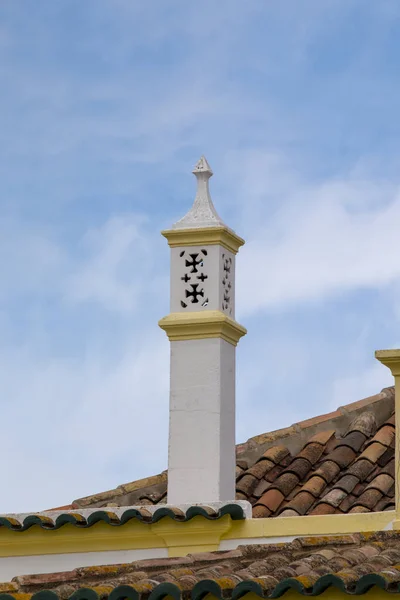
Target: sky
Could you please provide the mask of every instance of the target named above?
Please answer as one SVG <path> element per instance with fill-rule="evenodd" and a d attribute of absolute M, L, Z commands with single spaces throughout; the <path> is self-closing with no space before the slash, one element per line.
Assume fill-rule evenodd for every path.
<path fill-rule="evenodd" d="M 391 374 L 374 359 L 374 350 L 400 346 L 400 116 L 400 3 L 396 0 L 280 0 L 203 0 L 199 3 L 182 0 L 40 0 L 1 0 L 0 13 L 0 394 L 3 427 L 0 442 L 2 485 L 0 512 L 36 511 L 70 503 L 74 499 L 160 472 L 167 467 L 169 346 L 156 321 L 169 313 L 169 250 L 159 232 L 187 213 L 195 196 L 194 165 L 203 153 L 213 169 L 212 198 L 222 219 L 247 241 L 237 258 L 237 319 L 249 330 L 237 352 L 237 442 L 330 411 L 392 385 Z"/>

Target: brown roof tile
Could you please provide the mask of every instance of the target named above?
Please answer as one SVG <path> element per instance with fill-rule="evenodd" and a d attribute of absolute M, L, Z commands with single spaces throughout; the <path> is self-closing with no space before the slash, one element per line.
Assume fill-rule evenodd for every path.
<path fill-rule="evenodd" d="M 377 463 L 378 459 L 387 451 L 387 447 L 379 442 L 373 441 L 363 452 L 360 457 L 367 459 L 372 463 Z"/>
<path fill-rule="evenodd" d="M 370 510 L 372 510 L 381 499 L 384 494 L 376 489 L 366 489 L 358 498 L 356 502 L 355 501 L 355 506 L 362 506 Z"/>
<path fill-rule="evenodd" d="M 285 472 L 278 477 L 272 485 L 275 488 L 282 492 L 285 497 L 295 488 L 299 481 L 299 477 L 293 473 L 289 472 Z"/>
<path fill-rule="evenodd" d="M 394 482 L 394 460 L 393 437 L 395 422 L 393 417 L 394 403 L 394 388 L 387 388 L 379 394 L 345 406 L 332 413 L 309 419 L 278 431 L 259 435 L 237 446 L 237 499 L 250 501 L 253 505 L 253 514 L 257 517 L 293 516 L 299 514 L 331 514 L 338 512 L 377 510 L 386 510 L 393 504 Z M 75 507 L 125 506 L 166 503 L 167 472 L 158 476 L 123 485 L 114 490 L 75 501 Z"/>
<path fill-rule="evenodd" d="M 326 487 L 327 483 L 323 478 L 317 475 L 313 475 L 303 486 L 302 489 L 311 493 L 316 498 L 320 497 L 320 496 Z"/>
<path fill-rule="evenodd" d="M 297 475 L 300 480 L 304 479 L 312 467 L 311 463 L 307 459 L 303 458 L 295 458 L 287 468 L 288 471 Z"/>
<path fill-rule="evenodd" d="M 264 452 L 263 457 L 270 460 L 271 461 L 275 464 L 279 464 L 279 463 L 283 458 L 289 454 L 289 450 L 284 446 L 280 445 L 277 445 L 270 448 Z"/>
<path fill-rule="evenodd" d="M 368 485 L 366 489 L 374 488 L 380 491 L 384 494 L 387 494 L 391 489 L 394 483 L 394 480 L 392 476 L 387 474 L 381 473 L 374 478 Z"/>
<path fill-rule="evenodd" d="M 333 514 L 337 511 L 335 511 L 335 507 L 332 505 L 327 503 L 321 502 L 316 507 L 311 510 L 309 514 L 312 515 L 324 515 Z"/>
<path fill-rule="evenodd" d="M 387 424 L 380 428 L 380 429 L 376 434 L 374 437 L 374 440 L 377 441 L 386 446 L 391 446 L 394 440 L 395 434 L 395 428 L 391 425 Z"/>
<path fill-rule="evenodd" d="M 337 488 L 341 489 L 347 493 L 348 493 L 352 492 L 355 487 L 359 482 L 359 480 L 356 476 L 349 474 L 347 474 L 340 478 L 335 484 L 335 488 Z"/>
<path fill-rule="evenodd" d="M 261 479 L 262 478 L 274 467 L 274 463 L 267 459 L 263 458 L 260 460 L 247 471 L 248 474 L 254 475 L 257 479 Z"/>
<path fill-rule="evenodd" d="M 257 501 L 257 505 L 261 504 L 262 505 L 268 508 L 271 512 L 275 512 L 277 510 L 284 499 L 284 495 L 280 491 L 276 489 L 270 489 Z"/>
<path fill-rule="evenodd" d="M 368 475 L 372 472 L 375 467 L 376 466 L 367 459 L 359 457 L 349 468 L 346 473 L 356 476 L 360 481 L 364 481 Z"/>
<path fill-rule="evenodd" d="M 302 451 L 298 455 L 298 457 L 306 459 L 313 465 L 318 461 L 323 453 L 324 449 L 324 445 L 315 442 L 311 442 L 306 444 Z"/>
<path fill-rule="evenodd" d="M 327 493 L 322 497 L 322 502 L 330 505 L 337 508 L 347 495 L 347 492 L 343 491 L 343 490 L 338 488 L 334 488 Z"/>
<path fill-rule="evenodd" d="M 352 463 L 356 456 L 356 452 L 347 446 L 343 445 L 338 446 L 328 455 L 327 460 L 334 462 L 342 469 L 346 467 Z"/>
<path fill-rule="evenodd" d="M 306 491 L 300 491 L 295 497 L 286 507 L 286 510 L 289 509 L 295 510 L 299 515 L 305 515 L 313 504 L 315 503 L 315 497 L 310 493 Z"/>
<path fill-rule="evenodd" d="M 253 491 L 258 483 L 258 479 L 252 475 L 246 473 L 244 476 L 242 476 L 236 484 L 236 490 L 243 493 L 246 497 L 251 496 Z"/>
<path fill-rule="evenodd" d="M 356 452 L 358 452 L 361 448 L 365 442 L 367 438 L 362 432 L 358 431 L 353 431 L 348 434 L 343 438 L 342 443 L 344 445 L 346 445 Z"/>

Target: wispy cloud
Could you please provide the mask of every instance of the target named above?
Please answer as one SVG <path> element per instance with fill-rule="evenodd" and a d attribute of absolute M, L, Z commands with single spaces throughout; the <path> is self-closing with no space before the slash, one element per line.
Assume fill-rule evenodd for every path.
<path fill-rule="evenodd" d="M 157 232 L 181 217 L 193 200 L 192 164 L 205 152 L 213 167 L 212 193 L 220 214 L 249 241 L 238 258 L 238 310 L 249 330 L 238 352 L 238 435 L 240 440 L 377 391 L 391 377 L 373 360 L 373 349 L 397 343 L 393 321 L 399 320 L 397 234 L 400 218 L 397 108 L 400 100 L 398 37 L 394 33 L 399 11 L 397 0 L 366 4 L 361 0 L 336 0 L 277 3 L 204 0 L 200 5 L 182 1 L 142 3 L 125 0 L 47 3 L 29 9 L 23 0 L 1 2 L 0 194 L 2 207 L 0 223 L 0 394 L 4 421 L 9 424 L 0 441 L 7 484 L 0 510 L 28 510 L 66 503 L 75 497 L 164 469 L 167 455 L 168 344 L 156 321 L 169 311 L 168 248 Z"/>

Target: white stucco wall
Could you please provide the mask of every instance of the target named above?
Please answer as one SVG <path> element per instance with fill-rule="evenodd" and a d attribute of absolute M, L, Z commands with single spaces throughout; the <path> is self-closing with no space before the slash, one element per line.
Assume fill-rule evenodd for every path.
<path fill-rule="evenodd" d="M 235 347 L 224 340 L 217 338 L 171 342 L 171 371 L 168 500 L 169 504 L 196 503 L 203 503 L 234 500 L 235 494 Z"/>
<path fill-rule="evenodd" d="M 165 548 L 155 548 L 151 549 L 127 550 L 114 551 L 39 555 L 29 556 L 0 558 L 0 582 L 10 581 L 14 577 L 19 575 L 49 573 L 59 572 L 72 570 L 76 568 L 90 566 L 119 564 L 143 559 L 158 558 L 164 558 L 168 557 L 168 550 Z"/>

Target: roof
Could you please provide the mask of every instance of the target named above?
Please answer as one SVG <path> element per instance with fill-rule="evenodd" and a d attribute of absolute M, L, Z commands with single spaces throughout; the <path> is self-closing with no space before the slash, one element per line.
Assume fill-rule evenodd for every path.
<path fill-rule="evenodd" d="M 152 524 L 156 523 L 165 517 L 170 517 L 173 521 L 186 522 L 197 516 L 201 516 L 209 520 L 218 520 L 229 514 L 232 520 L 241 520 L 246 518 L 245 508 L 239 504 L 221 504 L 220 508 L 204 505 L 198 505 L 187 507 L 181 507 L 165 506 L 129 508 L 125 510 L 121 508 L 114 508 L 113 510 L 85 509 L 74 512 L 70 511 L 65 513 L 46 511 L 42 513 L 28 514 L 13 514 L 0 516 L 0 527 L 3 526 L 12 531 L 25 531 L 35 525 L 47 530 L 56 530 L 68 524 L 81 528 L 88 528 L 100 522 L 115 526 L 121 526 L 132 520 L 136 520 L 143 523 Z"/>
<path fill-rule="evenodd" d="M 393 592 L 400 592 L 400 534 L 395 532 L 382 532 L 373 534 L 357 534 L 332 537 L 308 537 L 297 539 L 290 543 L 242 546 L 233 551 L 194 554 L 181 558 L 147 559 L 121 565 L 79 568 L 68 572 L 15 577 L 12 582 L 0 584 L 0 600 L 10 600 L 10 596 L 30 600 L 32 594 L 41 593 L 37 600 L 67 599 L 75 593 L 74 599 L 95 600 L 99 598 L 117 600 L 124 598 L 138 599 L 151 593 L 152 600 L 157 600 L 169 595 L 178 600 L 182 597 L 200 600 L 209 592 L 218 597 L 237 599 L 251 591 L 262 597 L 278 597 L 288 590 L 293 589 L 305 595 L 316 595 L 332 586 L 343 592 L 354 594 L 364 593 L 374 586 Z"/>
<path fill-rule="evenodd" d="M 394 388 L 385 388 L 381 393 L 339 408 L 333 412 L 297 423 L 287 428 L 257 436 L 237 446 L 237 499 L 250 501 L 253 506 L 253 517 L 270 517 L 379 511 L 394 509 Z M 96 507 L 155 505 L 166 503 L 167 485 L 167 471 L 159 475 L 121 485 L 115 489 L 76 500 L 67 508 L 78 509 Z"/>

